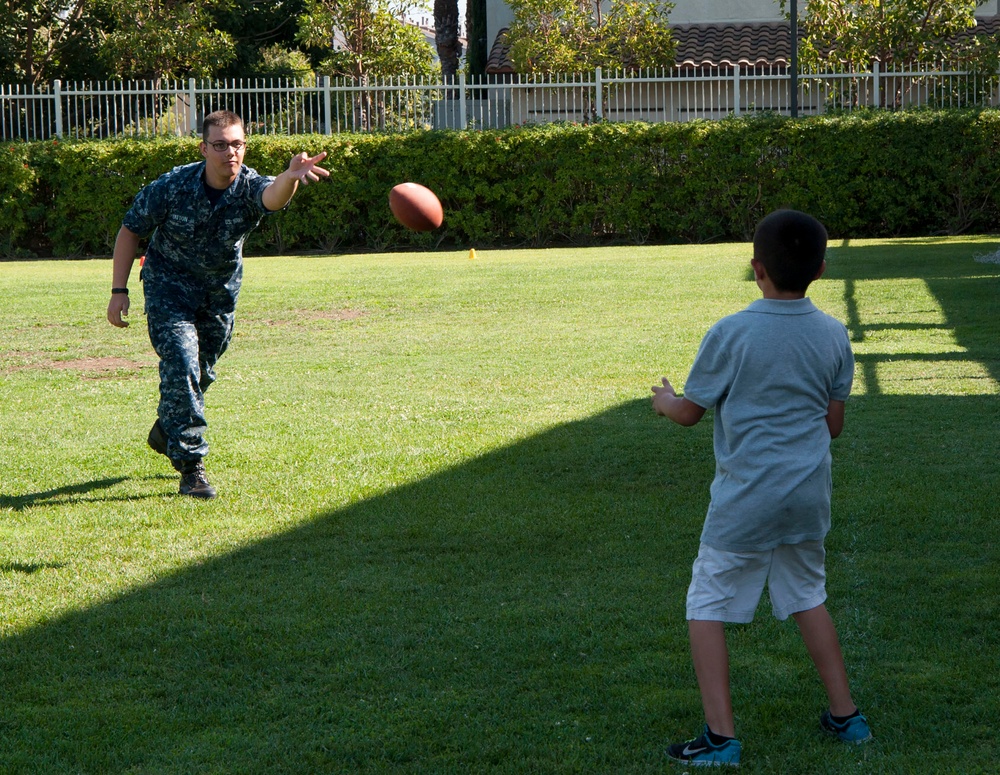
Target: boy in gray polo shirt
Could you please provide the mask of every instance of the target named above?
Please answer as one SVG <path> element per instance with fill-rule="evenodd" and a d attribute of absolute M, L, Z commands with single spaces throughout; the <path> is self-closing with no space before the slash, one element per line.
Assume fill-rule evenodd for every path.
<path fill-rule="evenodd" d="M 829 708 L 820 718 L 821 728 L 845 742 L 860 743 L 872 738 L 868 723 L 853 701 L 835 627 L 825 607 L 824 538 L 830 527 L 831 485 L 830 441 L 843 429 L 845 404 L 853 381 L 854 360 L 845 326 L 816 308 L 804 293 L 825 271 L 826 230 L 815 218 L 793 210 L 778 210 L 760 221 L 754 235 L 752 267 L 763 298 L 716 323 L 704 337 L 687 381 L 684 396 L 678 396 L 666 377 L 654 389 L 653 408 L 684 427 L 696 424 L 708 408 L 714 408 L 715 479 L 687 600 L 687 614 L 694 665 L 707 721 L 702 736 L 668 747 L 668 757 L 686 765 L 738 765 L 741 745 L 735 738 L 724 622 L 750 623 L 766 582 L 776 618 L 794 617 L 828 694 Z"/>

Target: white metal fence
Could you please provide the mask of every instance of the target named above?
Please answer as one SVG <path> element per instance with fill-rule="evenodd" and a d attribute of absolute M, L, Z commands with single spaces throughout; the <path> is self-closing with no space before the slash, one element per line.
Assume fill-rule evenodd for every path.
<path fill-rule="evenodd" d="M 722 117 L 761 111 L 790 113 L 791 78 L 782 70 L 735 68 L 690 71 L 677 69 L 637 73 L 594 73 L 563 76 L 516 77 L 505 81 L 468 79 L 463 75 L 451 82 L 398 77 L 362 83 L 324 77 L 314 83 L 274 80 L 67 83 L 56 82 L 40 87 L 0 86 L 0 140 L 22 139 L 135 137 L 198 134 L 202 117 L 213 110 L 226 107 L 242 116 L 250 133 L 279 134 L 399 131 L 426 129 L 476 129 L 551 122 L 636 121 L 663 122 Z M 939 107 L 995 106 L 1000 103 L 997 75 L 985 76 L 945 67 L 921 67 L 881 73 L 877 63 L 871 72 L 813 72 L 799 75 L 797 109 L 804 115 L 867 107 L 900 108 L 924 105 Z"/>

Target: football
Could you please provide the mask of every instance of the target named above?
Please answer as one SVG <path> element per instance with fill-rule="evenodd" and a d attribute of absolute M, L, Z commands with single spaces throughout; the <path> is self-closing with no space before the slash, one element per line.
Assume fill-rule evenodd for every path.
<path fill-rule="evenodd" d="M 435 193 L 425 186 L 410 181 L 393 186 L 389 194 L 389 207 L 394 216 L 402 225 L 411 230 L 421 232 L 430 231 L 439 227 L 443 221 L 443 208 Z"/>

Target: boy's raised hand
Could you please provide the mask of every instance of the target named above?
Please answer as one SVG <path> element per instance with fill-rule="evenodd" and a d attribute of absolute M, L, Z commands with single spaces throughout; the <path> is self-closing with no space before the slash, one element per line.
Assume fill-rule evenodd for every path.
<path fill-rule="evenodd" d="M 657 414 L 662 416 L 666 416 L 666 406 L 670 397 L 676 398 L 676 392 L 666 376 L 661 378 L 662 386 L 655 385 L 651 388 L 654 394 L 652 398 L 652 405 Z"/>
<path fill-rule="evenodd" d="M 683 397 L 679 397 L 670 382 L 665 376 L 661 380 L 662 386 L 652 386 L 653 395 L 652 402 L 653 408 L 659 415 L 664 416 L 683 426 L 690 426 L 699 422 L 706 410 L 697 404 Z"/>

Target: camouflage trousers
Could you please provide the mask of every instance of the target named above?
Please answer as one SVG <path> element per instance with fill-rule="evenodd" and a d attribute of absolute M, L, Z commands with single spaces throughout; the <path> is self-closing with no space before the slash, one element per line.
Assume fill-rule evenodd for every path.
<path fill-rule="evenodd" d="M 227 348 L 232 337 L 238 288 L 220 287 L 212 290 L 191 287 L 184 283 L 168 280 L 144 280 L 145 306 L 150 341 L 159 358 L 160 394 L 158 417 L 167 440 L 167 455 L 173 461 L 197 460 L 208 454 L 209 446 L 205 438 L 207 423 L 205 416 L 204 393 L 216 379 L 215 364 Z"/>

